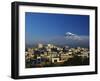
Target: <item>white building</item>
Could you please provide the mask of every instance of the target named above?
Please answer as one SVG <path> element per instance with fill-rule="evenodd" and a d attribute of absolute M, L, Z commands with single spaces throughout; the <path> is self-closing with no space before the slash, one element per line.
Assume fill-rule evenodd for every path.
<path fill-rule="evenodd" d="M 53 48 L 53 45 L 51 44 L 47 44 L 48 49 L 49 48 Z"/>
<path fill-rule="evenodd" d="M 38 48 L 43 48 L 43 44 L 38 44 Z"/>
<path fill-rule="evenodd" d="M 60 62 L 59 58 L 52 58 L 52 63 Z"/>

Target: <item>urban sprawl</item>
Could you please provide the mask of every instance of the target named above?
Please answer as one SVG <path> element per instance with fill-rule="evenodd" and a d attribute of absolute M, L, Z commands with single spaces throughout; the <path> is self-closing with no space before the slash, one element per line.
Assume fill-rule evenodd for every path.
<path fill-rule="evenodd" d="M 26 62 L 25 64 L 26 68 L 42 67 L 48 67 L 63 66 L 68 66 L 83 65 L 89 65 L 89 48 L 78 47 L 74 48 L 67 46 L 62 46 L 64 47 L 54 45 L 52 44 L 42 45 L 44 44 L 36 44 L 38 45 L 31 48 L 26 48 L 25 51 L 25 62 Z"/>

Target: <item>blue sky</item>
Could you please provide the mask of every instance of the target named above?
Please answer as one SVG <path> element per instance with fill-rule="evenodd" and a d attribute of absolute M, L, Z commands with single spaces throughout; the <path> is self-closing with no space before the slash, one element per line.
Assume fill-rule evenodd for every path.
<path fill-rule="evenodd" d="M 40 13 L 26 12 L 25 15 L 25 39 L 27 44 L 32 44 L 36 42 L 34 41 L 44 41 L 50 39 L 48 40 L 52 40 L 52 38 L 58 37 L 62 37 L 64 36 L 66 32 L 70 32 L 75 34 L 79 36 L 89 36 L 89 16 L 87 15 L 76 15 L 60 14 L 56 14 L 44 13 Z"/>

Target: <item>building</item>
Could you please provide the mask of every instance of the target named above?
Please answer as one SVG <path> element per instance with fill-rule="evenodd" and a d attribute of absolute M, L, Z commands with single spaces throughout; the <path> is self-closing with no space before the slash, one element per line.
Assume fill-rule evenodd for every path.
<path fill-rule="evenodd" d="M 32 48 L 28 48 L 27 56 L 30 58 L 34 57 L 34 52 Z"/>
<path fill-rule="evenodd" d="M 59 58 L 52 58 L 52 63 L 56 63 L 61 61 L 60 60 Z"/>
<path fill-rule="evenodd" d="M 38 44 L 38 48 L 43 48 L 43 44 Z"/>
<path fill-rule="evenodd" d="M 51 44 L 47 44 L 48 49 L 49 48 L 53 48 L 53 45 Z"/>

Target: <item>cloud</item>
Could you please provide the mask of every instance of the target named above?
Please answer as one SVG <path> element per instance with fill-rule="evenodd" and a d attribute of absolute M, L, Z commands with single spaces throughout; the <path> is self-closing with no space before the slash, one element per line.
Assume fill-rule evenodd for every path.
<path fill-rule="evenodd" d="M 68 41 L 69 39 L 72 40 L 83 40 L 80 38 L 81 37 L 77 35 L 70 32 L 66 32 L 68 33 L 65 33 L 65 37 Z"/>

